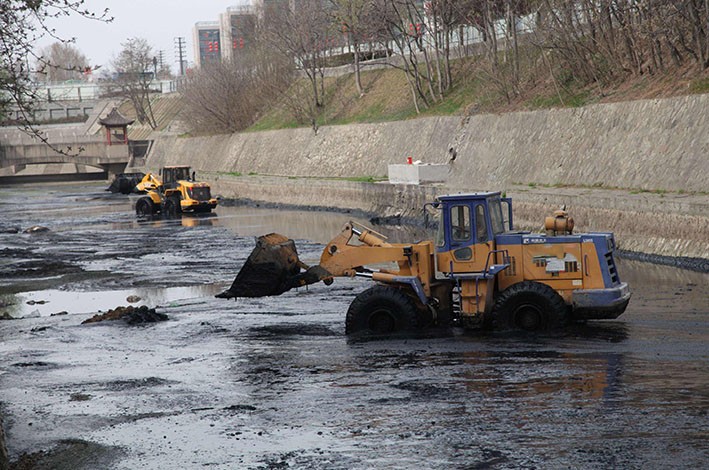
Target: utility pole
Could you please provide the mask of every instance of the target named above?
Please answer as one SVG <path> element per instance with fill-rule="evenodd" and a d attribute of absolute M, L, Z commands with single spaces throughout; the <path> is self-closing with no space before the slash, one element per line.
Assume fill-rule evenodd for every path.
<path fill-rule="evenodd" d="M 185 37 L 176 37 L 175 42 L 176 54 L 178 57 L 180 68 L 180 76 L 184 76 L 185 73 L 184 66 L 185 61 L 184 60 L 186 46 Z"/>

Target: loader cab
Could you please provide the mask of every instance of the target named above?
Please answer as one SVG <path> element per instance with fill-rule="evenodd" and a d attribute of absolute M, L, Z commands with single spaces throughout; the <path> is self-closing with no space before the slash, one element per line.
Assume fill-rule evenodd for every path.
<path fill-rule="evenodd" d="M 161 169 L 161 176 L 164 185 L 166 189 L 175 189 L 178 185 L 177 181 L 184 180 L 190 180 L 190 166 L 173 166 L 171 167 L 165 167 Z"/>
<path fill-rule="evenodd" d="M 511 199 L 501 197 L 501 192 L 485 192 L 439 196 L 433 206 L 439 210 L 439 225 L 435 243 L 438 268 L 441 272 L 448 273 L 474 272 L 484 270 L 486 265 L 490 263 L 489 254 L 495 250 L 495 237 L 502 233 L 512 230 L 512 222 Z"/>

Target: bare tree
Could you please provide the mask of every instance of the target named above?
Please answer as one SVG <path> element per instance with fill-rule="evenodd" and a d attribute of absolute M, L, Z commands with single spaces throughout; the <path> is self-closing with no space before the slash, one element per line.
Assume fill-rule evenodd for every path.
<path fill-rule="evenodd" d="M 75 79 L 82 79 L 85 72 L 91 70 L 88 59 L 80 50 L 71 44 L 59 42 L 56 42 L 40 50 L 40 58 L 37 62 L 36 73 L 37 77 L 47 82 L 57 82 Z M 48 63 L 53 66 L 47 66 Z"/>
<path fill-rule="evenodd" d="M 279 99 L 293 82 L 294 68 L 292 63 L 273 51 L 263 47 L 257 43 L 253 43 L 248 51 L 239 54 L 238 60 L 210 63 L 189 75 L 182 91 L 186 107 L 183 112 L 188 118 L 194 131 L 212 133 L 235 132 L 245 129 L 256 121 L 262 112 Z"/>
<path fill-rule="evenodd" d="M 438 87 L 438 93 L 442 97 L 444 93 L 451 89 L 453 85 L 453 78 L 450 59 L 450 50 L 452 35 L 455 29 L 460 23 L 460 17 L 456 9 L 457 0 L 434 0 L 426 4 L 427 8 L 427 16 L 429 17 L 432 28 L 431 34 L 433 38 Z"/>
<path fill-rule="evenodd" d="M 401 65 L 391 65 L 404 71 L 415 108 L 417 113 L 421 112 L 421 107 L 427 108 L 433 103 L 441 100 L 442 92 L 436 93 L 433 88 L 438 88 L 436 71 L 438 67 L 435 57 L 431 57 L 427 42 L 427 16 L 417 0 L 377 0 L 379 29 L 386 32 L 388 40 L 392 42 L 401 61 Z"/>
<path fill-rule="evenodd" d="M 111 21 L 107 9 L 99 14 L 89 11 L 85 6 L 84 0 L 3 0 L 0 10 L 0 118 L 5 118 L 7 111 L 7 105 L 14 104 L 19 111 L 18 126 L 29 134 L 48 144 L 42 132 L 33 126 L 32 110 L 38 98 L 31 78 L 34 71 L 31 64 L 39 62 L 41 67 L 54 67 L 52 63 L 38 56 L 34 51 L 34 46 L 40 38 L 48 35 L 65 44 L 71 40 L 59 38 L 49 24 L 52 19 L 69 15 L 75 15 L 102 21 Z"/>
<path fill-rule="evenodd" d="M 131 38 L 122 44 L 123 48 L 117 57 L 112 61 L 112 65 L 117 75 L 115 79 L 107 85 L 109 94 L 123 97 L 130 100 L 135 110 L 137 119 L 140 123 L 147 124 L 154 129 L 158 127 L 154 116 L 150 100 L 151 86 L 155 78 L 153 59 L 155 55 L 152 48 L 144 38 Z"/>
<path fill-rule="evenodd" d="M 569 70 L 573 78 L 583 83 L 596 82 L 603 85 L 630 75 L 652 74 L 665 70 L 670 62 L 676 67 L 688 62 L 695 62 L 701 71 L 709 67 L 709 0 L 649 0 L 640 2 L 633 0 L 543 0 L 537 34 L 537 44 L 550 55 L 557 67 Z"/>
<path fill-rule="evenodd" d="M 364 93 L 361 80 L 360 58 L 361 52 L 361 46 L 366 37 L 371 35 L 371 25 L 369 22 L 373 14 L 376 14 L 375 6 L 372 0 L 330 0 L 333 7 L 331 13 L 333 18 L 334 28 L 341 26 L 348 39 L 348 44 L 353 48 L 353 65 L 357 90 L 361 97 Z"/>
<path fill-rule="evenodd" d="M 268 21 L 263 26 L 263 38 L 284 55 L 292 58 L 308 79 L 310 86 L 310 97 L 307 114 L 314 128 L 317 117 L 324 102 L 324 80 L 325 52 L 333 34 L 329 14 L 323 7 L 323 3 L 318 0 L 302 0 L 297 3 L 297 7 L 292 9 L 286 8 L 276 9 L 272 11 Z"/>

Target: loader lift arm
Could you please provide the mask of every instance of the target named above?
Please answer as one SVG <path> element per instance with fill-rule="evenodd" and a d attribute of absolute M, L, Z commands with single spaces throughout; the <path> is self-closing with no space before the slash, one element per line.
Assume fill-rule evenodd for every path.
<path fill-rule="evenodd" d="M 344 225 L 343 230 L 325 246 L 318 265 L 311 267 L 300 261 L 293 240 L 278 234 L 270 234 L 258 238 L 257 244 L 229 289 L 216 296 L 222 298 L 245 297 L 261 297 L 281 294 L 293 288 L 305 286 L 322 281 L 329 285 L 335 277 L 365 276 L 377 281 L 412 285 L 424 304 L 430 294 L 430 282 L 434 275 L 433 246 L 431 242 L 412 244 L 391 244 L 386 241 L 386 237 L 365 226 L 350 221 Z M 396 264 L 398 269 L 369 267 L 385 263 Z"/>

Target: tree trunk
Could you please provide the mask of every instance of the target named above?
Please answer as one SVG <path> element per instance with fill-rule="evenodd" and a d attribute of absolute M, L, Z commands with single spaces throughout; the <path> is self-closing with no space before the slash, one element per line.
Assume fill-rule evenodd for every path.
<path fill-rule="evenodd" d="M 355 36 L 352 41 L 354 46 L 354 62 L 353 60 L 354 65 L 355 79 L 357 91 L 360 97 L 364 95 L 364 93 L 361 81 L 361 76 L 359 54 L 360 44 L 358 39 Z"/>

